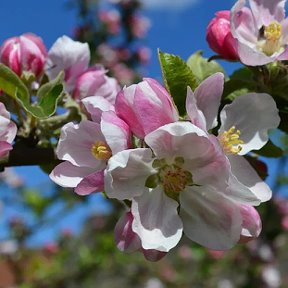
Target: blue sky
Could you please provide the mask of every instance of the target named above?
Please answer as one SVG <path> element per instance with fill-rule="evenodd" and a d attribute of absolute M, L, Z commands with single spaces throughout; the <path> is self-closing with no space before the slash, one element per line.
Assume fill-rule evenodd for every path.
<path fill-rule="evenodd" d="M 151 48 L 152 52 L 152 59 L 151 63 L 147 68 L 147 76 L 154 77 L 160 79 L 161 75 L 157 57 L 157 49 L 159 48 L 165 52 L 176 54 L 187 60 L 188 56 L 198 50 L 204 50 L 204 56 L 209 57 L 213 55 L 206 42 L 205 37 L 205 32 L 207 24 L 218 10 L 230 9 L 234 2 L 233 0 L 212 1 L 198 0 L 143 0 L 146 4 L 146 8 L 144 14 L 150 18 L 152 25 L 144 44 Z M 0 29 L 0 43 L 10 37 L 16 36 L 26 32 L 33 32 L 41 37 L 49 49 L 56 39 L 64 34 L 68 35 L 72 34 L 77 22 L 77 18 L 76 11 L 69 9 L 65 6 L 66 0 L 56 0 L 42 1 L 36 0 L 16 1 L 11 0 L 9 1 L 0 1 L 0 6 L 2 29 Z M 104 205 L 103 202 L 99 201 L 99 196 L 95 196 L 90 202 L 85 212 L 80 209 L 76 210 L 73 215 L 63 219 L 53 228 L 45 228 L 46 233 L 39 233 L 34 237 L 33 242 L 37 244 L 42 243 L 51 238 L 58 232 L 69 225 L 74 231 L 78 231 L 85 216 L 87 211 L 96 211 L 98 207 Z M 49 185 L 49 180 L 46 175 L 33 167 L 22 167 L 17 170 L 24 176 L 28 185 L 33 186 L 44 185 Z M 3 224 L 7 217 L 14 215 L 22 215 L 26 211 L 12 211 L 7 208 L 4 208 L 2 220 L 0 223 L 0 239 L 3 234 Z M 234 64 L 221 62 L 229 74 L 240 64 Z M 271 169 L 275 166 L 275 162 L 271 162 Z"/>

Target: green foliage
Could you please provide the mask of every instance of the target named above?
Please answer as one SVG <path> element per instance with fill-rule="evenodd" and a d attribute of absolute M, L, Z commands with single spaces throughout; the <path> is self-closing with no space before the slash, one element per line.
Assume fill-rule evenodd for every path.
<path fill-rule="evenodd" d="M 47 118 L 54 114 L 56 110 L 58 100 L 62 94 L 64 87 L 62 83 L 63 81 L 64 74 L 60 73 L 55 79 L 41 86 L 36 95 L 37 102 L 31 104 L 30 94 L 28 89 L 20 78 L 16 74 L 3 64 L 0 64 L 0 88 L 7 94 L 11 96 L 16 99 L 21 106 L 29 113 L 35 117 L 40 119 Z"/>
<path fill-rule="evenodd" d="M 187 90 L 188 85 L 194 91 L 197 86 L 198 82 L 195 76 L 187 64 L 178 56 L 172 54 L 164 53 L 158 50 L 158 54 L 163 76 L 164 82 L 167 89 L 170 93 L 173 98 L 176 105 L 179 111 L 179 115 L 184 115 L 186 111 L 185 106 Z"/>
<path fill-rule="evenodd" d="M 249 92 L 255 92 L 256 90 L 256 84 L 253 78 L 253 73 L 246 67 L 245 67 L 235 71 L 231 76 L 228 81 L 225 82 L 223 94 L 223 99 L 226 100 L 232 101 L 237 97 L 241 95 L 245 94 Z"/>
<path fill-rule="evenodd" d="M 217 72 L 221 72 L 224 73 L 224 69 L 223 68 L 220 64 L 215 61 L 209 61 L 208 58 L 205 58 L 202 56 L 203 52 L 201 51 L 197 51 L 197 52 L 191 55 L 187 61 L 187 65 L 189 66 L 193 73 L 198 79 L 201 82 L 207 78 L 208 77 Z"/>

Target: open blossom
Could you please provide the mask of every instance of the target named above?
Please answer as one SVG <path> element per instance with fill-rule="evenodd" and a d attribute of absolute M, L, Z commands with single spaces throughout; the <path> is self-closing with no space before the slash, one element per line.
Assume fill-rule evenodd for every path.
<path fill-rule="evenodd" d="M 206 38 L 209 45 L 211 49 L 217 53 L 225 59 L 230 60 L 237 60 L 239 59 L 236 47 L 236 41 L 231 33 L 230 26 L 230 11 L 223 10 L 216 13 L 216 17 L 212 19 L 208 25 L 206 32 Z"/>
<path fill-rule="evenodd" d="M 143 139 L 145 135 L 161 126 L 178 120 L 178 113 L 172 101 L 171 97 L 163 86 L 159 84 L 156 80 L 150 78 L 146 78 L 141 82 L 124 88 L 116 97 L 115 108 L 117 115 L 125 121 L 130 127 L 132 132 L 138 137 Z"/>
<path fill-rule="evenodd" d="M 245 6 L 246 0 L 239 0 L 234 6 L 231 11 L 231 32 L 234 38 L 238 40 L 237 48 L 240 59 L 244 64 L 253 66 L 262 65 L 278 60 L 288 60 L 288 18 L 285 19 L 285 0 L 249 0 L 250 9 Z"/>
<path fill-rule="evenodd" d="M 0 102 L 0 157 L 3 157 L 7 156 L 9 151 L 12 150 L 12 142 L 13 142 L 17 132 L 17 128 L 15 123 L 11 121 L 10 116 L 10 114 L 6 109 L 3 103 Z"/>
<path fill-rule="evenodd" d="M 239 186 L 243 192 L 246 190 L 247 194 L 247 199 L 251 196 L 249 190 L 262 202 L 270 199 L 272 193 L 267 184 L 265 184 L 248 162 L 243 156 L 253 150 L 257 150 L 263 147 L 268 141 L 268 130 L 274 128 L 278 127 L 280 120 L 275 102 L 270 95 L 263 93 L 251 93 L 237 97 L 231 104 L 225 106 L 220 113 L 221 124 L 216 141 L 222 148 L 230 164 L 232 172 L 230 176 L 229 182 Z M 188 89 L 186 105 L 188 115 L 192 123 L 196 125 L 206 132 L 217 126 L 217 115 L 223 90 L 224 76 L 222 73 L 216 73 L 203 81 L 194 92 Z"/>
<path fill-rule="evenodd" d="M 116 79 L 111 77 L 106 76 L 107 71 L 101 66 L 96 66 L 87 70 L 77 78 L 75 84 L 75 88 L 73 92 L 73 97 L 80 100 L 86 97 L 91 96 L 101 96 L 108 100 L 110 103 L 114 104 L 117 93 L 120 91 L 120 87 Z"/>
<path fill-rule="evenodd" d="M 90 52 L 88 44 L 75 41 L 68 37 L 64 35 L 56 40 L 56 41 L 52 46 L 48 53 L 48 58 L 45 67 L 45 71 L 48 76 L 50 80 L 53 79 L 63 70 L 65 74 L 65 87 L 68 92 L 70 92 L 73 90 L 77 77 L 87 70 L 90 60 Z"/>
<path fill-rule="evenodd" d="M 36 78 L 42 74 L 47 55 L 46 48 L 41 38 L 31 33 L 26 33 L 18 37 L 13 37 L 5 41 L 1 47 L 0 54 L 0 61 L 11 69 L 20 77 L 23 73 L 33 73 Z"/>
<path fill-rule="evenodd" d="M 77 124 L 70 122 L 62 127 L 61 133 L 56 152 L 58 158 L 65 161 L 54 168 L 49 177 L 56 183 L 61 186 L 74 188 L 75 192 L 81 195 L 86 195 L 96 191 L 103 191 L 104 187 L 104 171 L 106 167 L 108 159 L 114 154 L 125 149 L 127 149 L 131 146 L 130 131 L 126 123 L 116 116 L 113 111 L 107 111 L 102 113 L 100 123 L 85 120 Z"/>
<path fill-rule="evenodd" d="M 229 179 L 229 163 L 222 150 L 212 141 L 207 133 L 191 123 L 187 122 L 175 122 L 160 127 L 147 135 L 144 139 L 149 148 L 141 148 L 125 150 L 116 154 L 109 159 L 107 168 L 105 172 L 105 190 L 108 197 L 120 200 L 132 200 L 131 211 L 133 216 L 132 229 L 139 237 L 143 248 L 167 252 L 177 244 L 181 238 L 183 232 L 192 240 L 211 249 L 225 250 L 230 248 L 239 241 L 243 222 L 240 205 L 242 203 L 259 203 L 257 197 L 252 193 L 247 197 L 246 191 L 238 190 L 237 186 L 228 185 Z"/>

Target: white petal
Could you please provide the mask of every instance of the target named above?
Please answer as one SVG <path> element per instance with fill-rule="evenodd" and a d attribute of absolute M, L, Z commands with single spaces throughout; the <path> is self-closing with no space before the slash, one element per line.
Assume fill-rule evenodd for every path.
<path fill-rule="evenodd" d="M 258 29 L 256 24 L 252 13 L 251 10 L 246 7 L 245 6 L 244 8 L 246 0 L 240 0 L 235 3 L 236 4 L 232 7 L 230 16 L 231 18 L 230 22 L 231 24 L 231 32 L 234 38 L 235 38 L 241 43 L 251 48 L 255 47 L 259 33 L 259 29 Z"/>
<path fill-rule="evenodd" d="M 101 131 L 100 124 L 89 121 L 83 121 L 78 124 L 68 123 L 62 127 L 61 132 L 60 139 L 57 148 L 56 152 L 59 159 L 66 160 L 77 166 L 83 166 L 88 167 L 95 168 L 95 170 L 100 170 L 104 169 L 106 165 L 106 161 L 97 160 L 93 155 L 91 151 L 92 146 L 97 141 L 101 141 L 105 142 L 105 139 Z"/>
<path fill-rule="evenodd" d="M 268 185 L 259 177 L 257 173 L 251 166 L 245 158 L 240 156 L 234 155 L 229 155 L 229 159 L 231 166 L 232 172 L 238 181 L 250 189 L 253 194 L 262 202 L 268 201 L 272 196 L 272 192 Z"/>
<path fill-rule="evenodd" d="M 267 64 L 273 62 L 279 54 L 279 53 L 276 54 L 272 56 L 268 56 L 262 52 L 258 51 L 256 47 L 250 47 L 253 45 L 249 45 L 238 42 L 238 54 L 241 62 L 246 65 L 251 66 L 259 66 Z"/>
<path fill-rule="evenodd" d="M 152 152 L 150 149 L 142 148 L 137 149 L 125 150 L 116 154 L 109 159 L 104 179 L 105 183 L 105 190 L 109 198 L 115 198 L 119 200 L 130 199 L 134 197 L 139 196 L 143 193 L 147 192 L 148 188 L 145 185 L 147 178 L 155 172 L 152 166 Z"/>
<path fill-rule="evenodd" d="M 224 107 L 220 114 L 222 124 L 219 133 L 229 130 L 233 126 L 240 130 L 241 133 L 240 138 L 244 143 L 241 150 L 240 155 L 244 155 L 250 151 L 259 149 L 265 145 L 269 139 L 267 130 L 278 127 L 280 120 L 275 102 L 270 95 L 263 93 L 250 93 L 248 94 L 239 96 L 230 104 Z"/>
<path fill-rule="evenodd" d="M 76 78 L 85 71 L 88 67 L 90 60 L 90 52 L 88 44 L 75 41 L 65 35 L 58 38 L 51 48 L 48 53 L 48 57 L 46 65 L 45 70 L 50 80 L 55 78 L 59 73 L 60 71 L 65 70 L 65 80 L 67 83 L 67 88 L 69 92 L 74 88 Z"/>
<path fill-rule="evenodd" d="M 242 204 L 247 204 L 255 206 L 259 205 L 262 201 L 252 192 L 250 188 L 241 183 L 231 171 L 229 179 L 229 187 L 226 191 L 227 196 L 231 199 Z"/>
<path fill-rule="evenodd" d="M 165 125 L 150 133 L 145 137 L 145 141 L 159 159 L 165 158 L 166 160 L 170 159 L 173 160 L 173 158 L 178 156 L 182 156 L 186 159 L 200 159 L 207 155 L 207 151 L 211 146 L 211 144 L 206 133 L 202 130 L 196 126 L 191 123 L 187 122 L 177 122 Z"/>
<path fill-rule="evenodd" d="M 134 220 L 132 224 L 132 228 L 135 233 L 137 233 L 141 240 L 142 246 L 145 249 L 155 249 L 159 251 L 167 252 L 172 248 L 176 246 L 182 236 L 182 223 L 177 211 L 178 203 L 174 200 L 165 195 L 161 188 L 157 187 L 156 189 L 150 189 L 150 191 L 146 191 L 139 197 L 132 200 L 132 204 L 131 211 L 134 217 Z"/>
<path fill-rule="evenodd" d="M 264 26 L 268 26 L 271 22 L 275 21 L 280 22 L 284 19 L 285 15 L 285 0 L 249 0 L 249 1 L 253 15 L 259 30 L 264 24 Z"/>
<path fill-rule="evenodd" d="M 106 141 L 110 148 L 113 154 L 117 154 L 116 153 L 129 148 L 132 146 L 131 141 L 131 135 L 130 131 L 129 126 L 112 111 L 106 111 L 108 112 L 103 112 L 101 122 L 101 129 Z"/>
<path fill-rule="evenodd" d="M 207 131 L 217 126 L 217 116 L 223 91 L 224 85 L 224 77 L 223 73 L 215 73 L 207 78 L 196 88 L 195 92 L 195 96 L 197 103 L 198 108 L 202 111 L 205 117 L 207 124 L 206 129 Z"/>
<path fill-rule="evenodd" d="M 81 100 L 85 107 L 87 111 L 91 116 L 92 120 L 97 123 L 100 123 L 101 119 L 102 112 L 107 111 L 114 111 L 114 105 L 109 102 L 108 100 L 101 96 L 89 96 L 91 97 L 87 97 Z"/>
<path fill-rule="evenodd" d="M 242 220 L 239 208 L 234 202 L 226 198 L 212 187 L 207 185 L 208 186 L 195 187 L 197 186 L 186 188 L 180 195 L 180 215 L 183 222 L 184 230 L 184 234 L 192 240 L 210 249 L 219 250 L 226 250 L 232 248 L 238 241 L 240 237 Z"/>
<path fill-rule="evenodd" d="M 81 181 L 84 177 L 95 171 L 92 168 L 74 166 L 74 165 L 67 161 L 65 161 L 56 166 L 50 174 L 49 176 L 51 180 L 52 180 L 57 184 L 63 187 L 68 187 L 73 188 L 77 186 Z"/>
<path fill-rule="evenodd" d="M 189 86 L 187 87 L 186 106 L 187 113 L 190 119 L 191 123 L 195 125 L 201 129 L 205 131 L 207 130 L 206 127 L 206 119 L 203 113 L 199 108 L 197 105 L 197 101 L 195 95 Z"/>

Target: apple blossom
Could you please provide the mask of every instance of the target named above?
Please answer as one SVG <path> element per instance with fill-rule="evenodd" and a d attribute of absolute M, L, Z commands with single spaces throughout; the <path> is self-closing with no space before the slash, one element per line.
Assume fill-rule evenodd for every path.
<path fill-rule="evenodd" d="M 231 33 L 230 26 L 230 11 L 224 10 L 216 12 L 216 17 L 211 20 L 207 27 L 206 34 L 206 39 L 211 49 L 217 53 L 225 59 L 230 60 L 239 60 L 238 54 L 236 48 L 236 41 L 233 37 Z"/>
<path fill-rule="evenodd" d="M 46 48 L 41 38 L 31 33 L 26 33 L 18 37 L 12 37 L 5 41 L 1 47 L 0 54 L 0 61 L 7 66 L 12 70 L 20 77 L 23 73 L 33 73 L 35 77 L 39 77 L 42 74 L 47 55 Z"/>
<path fill-rule="evenodd" d="M 191 123 L 187 122 L 175 122 L 160 127 L 147 135 L 144 139 L 149 148 L 139 148 L 121 151 L 110 158 L 105 173 L 105 190 L 108 197 L 117 199 L 121 201 L 127 199 L 131 201 L 131 212 L 133 216 L 132 229 L 141 239 L 141 244 L 144 249 L 154 249 L 160 251 L 167 252 L 177 244 L 181 238 L 183 232 L 192 240 L 211 249 L 225 250 L 230 248 L 239 241 L 242 228 L 242 217 L 240 209 L 241 202 L 255 203 L 259 200 L 251 193 L 249 201 L 245 194 L 228 184 L 230 170 L 228 160 L 221 149 L 212 141 L 207 133 Z M 235 201 L 236 197 L 240 202 Z"/>
<path fill-rule="evenodd" d="M 7 156 L 9 151 L 13 149 L 12 145 L 12 141 L 13 142 L 17 132 L 17 128 L 15 123 L 11 121 L 10 116 L 10 114 L 6 109 L 3 103 L 1 101 L 0 103 L 0 157 L 4 157 Z"/>
<path fill-rule="evenodd" d="M 101 96 L 105 98 L 110 102 L 114 104 L 117 93 L 120 91 L 120 87 L 116 79 L 111 77 L 106 76 L 107 71 L 101 66 L 96 66 L 87 70 L 76 79 L 75 83 L 75 87 L 73 93 L 73 97 L 77 99 L 82 99 L 88 96 Z"/>
<path fill-rule="evenodd" d="M 103 186 L 104 182 L 103 175 L 107 164 L 107 160 L 114 154 L 131 146 L 130 137 L 130 130 L 126 123 L 116 116 L 113 111 L 102 112 L 101 119 L 101 123 L 84 120 L 78 124 L 68 123 L 62 127 L 60 137 L 56 151 L 58 158 L 65 161 L 54 168 L 49 177 L 56 183 L 61 186 L 74 188 L 75 192 L 81 195 L 86 195 L 96 191 L 103 191 Z"/>
<path fill-rule="evenodd" d="M 261 202 L 269 200 L 272 194 L 270 189 L 260 178 L 256 172 L 242 156 L 253 150 L 257 150 L 263 147 L 268 141 L 268 130 L 278 127 L 280 120 L 276 104 L 271 96 L 265 93 L 249 93 L 249 94 L 238 96 L 231 104 L 224 106 L 220 114 L 221 125 L 218 131 L 217 140 L 230 162 L 232 174 L 229 181 L 239 185 L 245 190 L 245 187 L 255 194 Z M 206 79 L 198 86 L 194 92 L 188 87 L 186 103 L 187 112 L 191 122 L 206 132 L 217 126 L 217 116 L 224 85 L 224 75 L 221 73 L 216 73 Z"/>
<path fill-rule="evenodd" d="M 122 91 L 118 93 L 115 103 L 115 108 L 117 115 L 125 121 L 130 127 L 132 132 L 138 137 L 143 139 L 146 135 L 161 126 L 178 120 L 178 113 L 169 94 L 164 87 L 159 84 L 156 80 L 149 78 L 144 78 L 144 81 L 127 87 L 124 87 Z"/>
<path fill-rule="evenodd" d="M 73 90 L 77 77 L 87 70 L 90 60 L 90 52 L 88 44 L 75 41 L 65 35 L 58 38 L 54 44 L 53 44 L 48 53 L 48 58 L 45 67 L 45 71 L 48 76 L 50 80 L 55 78 L 63 69 L 65 73 L 65 79 L 66 89 L 69 93 Z"/>
<path fill-rule="evenodd" d="M 288 60 L 288 18 L 284 19 L 285 15 L 285 0 L 279 0 L 272 1 L 268 0 L 249 0 L 250 8 L 245 7 L 246 0 L 238 0 L 231 10 L 231 32 L 234 38 L 238 40 L 237 49 L 241 62 L 246 65 L 255 66 L 263 65 L 278 60 Z"/>

